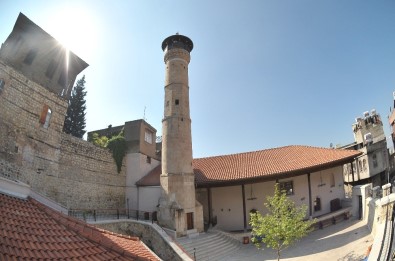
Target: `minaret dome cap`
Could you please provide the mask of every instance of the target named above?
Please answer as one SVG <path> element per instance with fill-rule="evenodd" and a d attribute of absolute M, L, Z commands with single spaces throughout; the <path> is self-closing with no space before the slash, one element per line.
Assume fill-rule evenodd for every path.
<path fill-rule="evenodd" d="M 193 48 L 193 43 L 191 39 L 185 36 L 181 35 L 179 35 L 178 33 L 175 35 L 173 35 L 166 38 L 162 43 L 162 49 L 164 52 L 167 47 L 167 49 L 180 48 L 187 50 L 185 51 L 191 52 Z"/>

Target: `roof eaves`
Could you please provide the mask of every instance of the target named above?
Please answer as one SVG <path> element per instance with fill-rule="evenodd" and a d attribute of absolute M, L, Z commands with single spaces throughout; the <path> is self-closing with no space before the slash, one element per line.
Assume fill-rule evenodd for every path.
<path fill-rule="evenodd" d="M 258 176 L 247 178 L 236 179 L 228 180 L 210 180 L 202 181 L 196 180 L 196 184 L 198 188 L 207 187 L 213 187 L 232 186 L 237 185 L 248 184 L 258 182 L 272 181 L 272 180 L 288 178 L 319 171 L 342 165 L 347 163 L 351 163 L 355 158 L 362 154 L 362 152 L 358 152 L 353 155 L 346 157 L 333 161 L 309 167 L 303 168 L 296 170 L 274 173 L 267 175 Z"/>

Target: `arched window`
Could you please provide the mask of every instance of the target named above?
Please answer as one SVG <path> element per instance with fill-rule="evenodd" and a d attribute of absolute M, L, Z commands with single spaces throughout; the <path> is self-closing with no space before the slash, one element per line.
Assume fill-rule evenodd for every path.
<path fill-rule="evenodd" d="M 377 157 L 376 153 L 373 153 L 372 158 L 373 163 L 373 167 L 376 168 L 378 166 Z"/>
<path fill-rule="evenodd" d="M 358 162 L 358 171 L 361 171 L 362 169 L 362 162 L 360 159 Z"/>
<path fill-rule="evenodd" d="M 44 105 L 42 110 L 39 122 L 40 122 L 45 129 L 47 129 L 49 126 L 50 120 L 52 115 L 52 111 L 49 107 L 48 105 Z"/>

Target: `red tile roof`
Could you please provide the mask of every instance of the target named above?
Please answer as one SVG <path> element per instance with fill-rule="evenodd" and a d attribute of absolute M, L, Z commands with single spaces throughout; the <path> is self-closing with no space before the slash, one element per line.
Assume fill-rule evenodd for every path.
<path fill-rule="evenodd" d="M 257 180 L 266 180 L 308 173 L 343 164 L 352 161 L 352 159 L 361 154 L 359 151 L 351 150 L 344 150 L 295 145 L 244 153 L 195 159 L 193 161 L 196 185 L 201 186 L 218 184 L 243 182 Z M 141 186 L 156 186 L 160 185 L 161 166 L 158 166 L 135 184 Z"/>
<path fill-rule="evenodd" d="M 117 260 L 160 260 L 156 255 L 149 250 L 147 246 L 136 237 L 130 237 L 112 233 L 108 231 L 100 229 L 76 219 L 57 212 L 30 198 L 27 200 L 17 198 L 0 193 L 0 260 Z"/>

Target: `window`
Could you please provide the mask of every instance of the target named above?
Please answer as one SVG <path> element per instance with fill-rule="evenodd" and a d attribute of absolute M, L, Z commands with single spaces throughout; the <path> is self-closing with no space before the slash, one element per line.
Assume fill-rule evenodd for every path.
<path fill-rule="evenodd" d="M 5 83 L 4 79 L 0 79 L 0 94 L 4 88 Z"/>
<path fill-rule="evenodd" d="M 51 109 L 47 106 L 49 105 L 44 105 L 43 107 L 39 121 L 46 130 L 49 126 L 49 124 L 51 117 L 52 112 Z"/>
<path fill-rule="evenodd" d="M 366 163 L 366 159 L 363 159 L 363 171 L 366 171 L 367 168 Z"/>
<path fill-rule="evenodd" d="M 152 144 L 152 132 L 151 132 L 147 130 L 146 129 L 145 134 L 144 140 L 150 144 Z"/>
<path fill-rule="evenodd" d="M 314 201 L 314 211 L 320 211 L 321 209 L 321 201 L 319 197 L 316 197 Z"/>
<path fill-rule="evenodd" d="M 53 76 L 55 71 L 56 71 L 58 64 L 54 59 L 52 59 L 49 65 L 48 66 L 48 67 L 45 74 L 49 79 L 52 79 Z"/>
<path fill-rule="evenodd" d="M 37 54 L 37 50 L 30 50 L 28 54 L 26 56 L 24 60 L 24 63 L 29 64 L 27 65 L 31 65 L 33 61 Z"/>
<path fill-rule="evenodd" d="M 147 156 L 146 161 L 146 163 L 151 164 L 151 157 Z"/>
<path fill-rule="evenodd" d="M 378 165 L 377 159 L 377 155 L 374 153 L 373 152 L 372 159 L 373 163 L 373 167 L 376 168 Z"/>
<path fill-rule="evenodd" d="M 334 173 L 331 173 L 330 185 L 331 187 L 335 187 L 335 178 Z"/>
<path fill-rule="evenodd" d="M 179 100 L 177 98 L 175 101 L 175 105 L 179 105 Z"/>
<path fill-rule="evenodd" d="M 358 162 L 358 168 L 359 166 L 358 170 L 359 172 L 362 171 L 362 162 L 360 159 Z"/>
<path fill-rule="evenodd" d="M 293 185 L 293 181 L 288 181 L 286 182 L 282 182 L 278 183 L 280 184 L 280 191 L 285 191 L 286 195 L 292 195 L 294 194 Z"/>
<path fill-rule="evenodd" d="M 67 72 L 64 70 L 63 70 L 59 78 L 58 83 L 60 85 L 65 88 L 66 88 L 67 82 Z"/>

